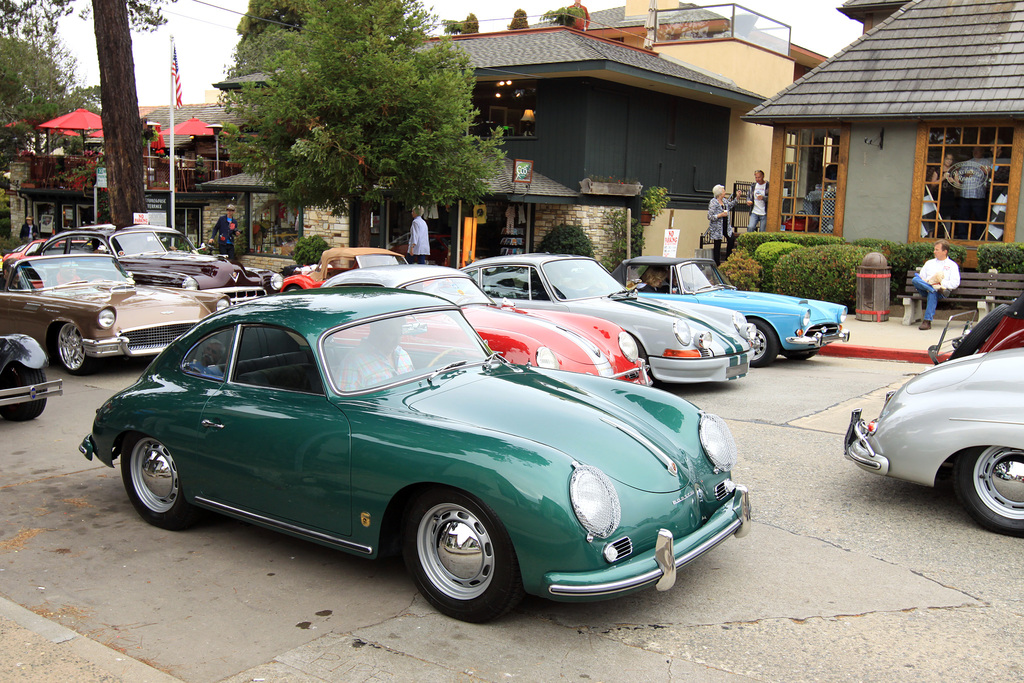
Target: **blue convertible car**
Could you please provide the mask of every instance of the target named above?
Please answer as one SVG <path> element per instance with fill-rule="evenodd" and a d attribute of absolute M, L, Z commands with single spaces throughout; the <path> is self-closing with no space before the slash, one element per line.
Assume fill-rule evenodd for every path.
<path fill-rule="evenodd" d="M 780 353 L 787 358 L 801 360 L 814 356 L 820 348 L 835 340 L 849 341 L 849 332 L 842 329 L 847 313 L 847 307 L 837 304 L 776 294 L 737 290 L 719 270 L 712 259 L 645 256 L 623 261 L 611 274 L 622 284 L 636 283 L 642 295 L 667 301 L 683 301 L 719 307 L 741 312 L 757 329 L 752 345 L 750 366 L 761 367 L 771 364 Z"/>

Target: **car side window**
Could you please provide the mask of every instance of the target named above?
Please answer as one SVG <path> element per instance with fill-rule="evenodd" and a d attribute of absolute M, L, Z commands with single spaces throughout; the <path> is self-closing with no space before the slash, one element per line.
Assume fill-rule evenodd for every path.
<path fill-rule="evenodd" d="M 232 381 L 237 383 L 305 393 L 324 394 L 323 387 L 313 351 L 303 337 L 288 329 L 261 325 L 251 325 L 242 327 L 236 361 L 233 368 Z"/>
<path fill-rule="evenodd" d="M 530 268 L 530 298 L 533 300 L 539 300 L 546 301 L 550 299 L 544 286 L 539 273 L 536 268 Z"/>
<path fill-rule="evenodd" d="M 39 253 L 42 255 L 64 254 L 68 240 L 66 239 L 59 239 L 45 246 Z"/>
<path fill-rule="evenodd" d="M 517 266 L 498 266 L 498 267 L 481 268 L 481 287 L 487 294 L 498 301 L 504 298 L 515 300 L 529 300 L 530 296 L 529 288 L 530 284 L 528 268 Z"/>
<path fill-rule="evenodd" d="M 220 380 L 224 378 L 233 342 L 234 328 L 232 327 L 217 332 L 204 338 L 185 354 L 182 364 L 182 370 L 189 374 L 196 375 L 206 378 Z"/>

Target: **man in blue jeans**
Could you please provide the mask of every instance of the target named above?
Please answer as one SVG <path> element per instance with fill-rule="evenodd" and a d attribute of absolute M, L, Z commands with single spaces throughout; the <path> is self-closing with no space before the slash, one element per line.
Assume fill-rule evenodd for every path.
<path fill-rule="evenodd" d="M 938 300 L 945 297 L 960 285 L 960 275 L 958 265 L 953 260 L 948 258 L 949 244 L 946 240 L 939 240 L 935 243 L 933 252 L 935 258 L 927 261 L 913 280 L 914 287 L 927 299 L 926 309 L 919 329 L 926 330 L 931 329 L 931 323 L 937 307 Z"/>

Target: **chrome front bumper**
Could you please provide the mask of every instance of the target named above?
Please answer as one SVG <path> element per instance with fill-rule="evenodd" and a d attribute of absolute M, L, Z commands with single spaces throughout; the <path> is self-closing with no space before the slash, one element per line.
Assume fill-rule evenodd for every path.
<path fill-rule="evenodd" d="M 738 538 L 746 536 L 750 529 L 751 510 L 748 489 L 741 485 L 735 485 L 735 494 L 731 502 L 718 510 L 699 531 L 677 540 L 667 528 L 659 530 L 653 557 L 636 558 L 639 571 L 636 575 L 604 581 L 600 577 L 617 572 L 617 567 L 584 575 L 554 575 L 555 580 L 548 586 L 549 594 L 564 599 L 593 599 L 632 591 L 656 582 L 657 590 L 668 590 L 673 586 L 677 570 L 693 561 L 734 535 Z M 707 536 L 701 540 L 692 538 L 703 531 Z M 649 569 L 645 567 L 651 564 L 655 565 Z"/>
<path fill-rule="evenodd" d="M 645 360 L 641 358 L 637 362 L 637 367 L 623 372 L 612 375 L 612 378 L 629 380 L 645 386 L 651 386 L 653 383 L 648 370 L 648 366 Z"/>
<path fill-rule="evenodd" d="M 819 348 L 832 342 L 837 341 L 848 342 L 850 337 L 850 331 L 841 331 L 834 334 L 824 334 L 820 332 L 810 335 L 786 337 L 786 342 L 790 344 L 805 346 L 812 348 Z"/>
<path fill-rule="evenodd" d="M 82 339 L 82 345 L 86 356 L 100 358 L 118 355 L 128 355 L 128 338 L 123 336 L 119 336 L 101 340 L 89 339 Z"/>
<path fill-rule="evenodd" d="M 0 406 L 19 404 L 62 395 L 62 380 L 58 379 L 37 384 L 6 389 L 0 389 Z"/>
<path fill-rule="evenodd" d="M 876 453 L 868 439 L 866 424 L 861 418 L 862 409 L 854 409 L 851 415 L 851 420 L 844 439 L 844 451 L 845 457 L 851 460 L 865 470 L 882 475 L 887 475 L 889 468 L 889 463 L 886 458 Z"/>

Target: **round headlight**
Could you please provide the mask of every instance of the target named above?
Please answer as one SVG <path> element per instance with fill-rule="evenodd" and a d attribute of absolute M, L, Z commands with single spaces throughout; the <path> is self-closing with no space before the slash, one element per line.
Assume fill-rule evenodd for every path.
<path fill-rule="evenodd" d="M 230 306 L 230 301 L 227 297 L 223 297 L 217 301 L 216 306 L 216 311 L 224 310 Z"/>
<path fill-rule="evenodd" d="M 636 342 L 632 335 L 624 331 L 619 333 L 618 338 L 618 342 L 620 350 L 623 354 L 630 362 L 634 362 L 638 359 L 639 353 Z"/>
<path fill-rule="evenodd" d="M 103 329 L 109 329 L 114 325 L 116 318 L 116 314 L 114 310 L 110 308 L 105 308 L 99 312 L 97 320 L 99 327 Z"/>
<path fill-rule="evenodd" d="M 708 331 L 700 332 L 696 337 L 696 345 L 701 349 L 709 349 L 713 341 L 713 334 Z"/>
<path fill-rule="evenodd" d="M 536 361 L 538 367 L 549 369 L 559 369 L 560 365 L 556 354 L 547 347 L 541 347 L 537 350 Z"/>
<path fill-rule="evenodd" d="M 843 306 L 841 311 L 839 319 L 840 324 L 841 324 L 845 321 L 847 317 L 848 311 L 847 307 Z"/>
<path fill-rule="evenodd" d="M 275 291 L 280 291 L 283 284 L 284 277 L 279 273 L 274 273 L 271 278 L 270 283 L 271 289 Z"/>
<path fill-rule="evenodd" d="M 189 290 L 198 290 L 199 286 L 197 280 L 191 276 L 187 276 L 183 282 L 182 285 L 183 288 Z"/>
<path fill-rule="evenodd" d="M 692 332 L 687 322 L 680 318 L 675 321 L 673 325 L 673 329 L 676 339 L 684 346 L 689 346 L 692 341 Z"/>
<path fill-rule="evenodd" d="M 802 328 L 806 330 L 810 324 L 811 320 L 811 313 L 810 309 L 807 309 L 804 314 L 802 321 Z"/>
<path fill-rule="evenodd" d="M 753 343 L 756 338 L 757 334 L 757 328 L 754 324 L 748 323 L 746 327 L 746 336 L 747 340 Z"/>
<path fill-rule="evenodd" d="M 744 334 L 747 326 L 747 321 L 745 317 L 742 313 L 738 311 L 733 311 L 733 324 L 738 333 L 742 335 Z"/>
<path fill-rule="evenodd" d="M 579 521 L 589 533 L 601 538 L 608 538 L 618 527 L 621 516 L 619 499 L 611 479 L 599 469 L 585 465 L 577 465 L 570 479 L 570 496 L 574 511 Z"/>
<path fill-rule="evenodd" d="M 730 430 L 725 421 L 717 415 L 702 412 L 699 425 L 699 435 L 700 441 L 708 458 L 717 469 L 723 471 L 731 470 L 737 462 L 737 449 Z"/>

